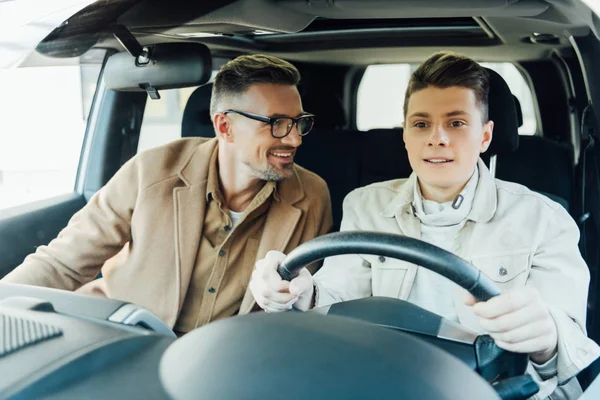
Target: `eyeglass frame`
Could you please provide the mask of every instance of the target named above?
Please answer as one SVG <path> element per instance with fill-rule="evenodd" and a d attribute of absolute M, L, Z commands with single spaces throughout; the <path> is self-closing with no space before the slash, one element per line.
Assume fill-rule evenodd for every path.
<path fill-rule="evenodd" d="M 294 126 L 298 127 L 298 122 L 302 119 L 309 117 L 313 119 L 313 125 L 309 131 L 305 133 L 301 133 L 298 131 L 299 136 L 303 137 L 312 131 L 314 125 L 314 121 L 315 115 L 308 113 L 303 114 L 296 118 L 284 116 L 278 117 L 269 117 L 258 114 L 233 109 L 230 109 L 220 112 L 226 115 L 229 113 L 235 113 L 250 119 L 266 123 L 270 125 L 271 129 L 271 136 L 278 139 L 282 139 L 288 136 L 291 132 Z M 281 136 L 274 136 L 274 123 L 279 119 L 291 119 L 292 123 L 289 129 L 285 135 Z"/>

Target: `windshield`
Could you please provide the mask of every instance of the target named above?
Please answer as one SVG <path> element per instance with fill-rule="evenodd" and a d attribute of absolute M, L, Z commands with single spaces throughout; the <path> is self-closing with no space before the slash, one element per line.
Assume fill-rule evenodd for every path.
<path fill-rule="evenodd" d="M 33 51 L 40 41 L 72 15 L 93 2 L 93 0 L 54 0 L 50 1 L 38 0 L 21 0 L 15 1 L 0 2 L 0 70 L 16 66 L 21 62 Z"/>

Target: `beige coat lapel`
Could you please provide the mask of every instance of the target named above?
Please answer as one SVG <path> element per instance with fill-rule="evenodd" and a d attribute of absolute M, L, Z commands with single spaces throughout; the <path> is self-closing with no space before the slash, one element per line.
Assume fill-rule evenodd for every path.
<path fill-rule="evenodd" d="M 285 251 L 302 215 L 302 211 L 293 205 L 304 197 L 304 192 L 300 181 L 295 173 L 293 177 L 278 184 L 277 190 L 279 196 L 279 200 L 274 199 L 268 212 L 257 254 L 257 259 L 263 258 L 269 250 Z M 246 314 L 252 311 L 255 301 L 249 288 L 248 287 L 245 294 L 240 307 L 239 314 Z"/>
<path fill-rule="evenodd" d="M 214 161 L 217 143 L 217 138 L 198 147 L 197 151 L 193 153 L 189 161 L 178 174 L 186 186 L 175 188 L 173 192 L 175 208 L 175 231 L 176 267 L 178 283 L 177 288 L 178 308 L 173 315 L 177 316 L 183 304 L 195 264 L 201 236 L 206 206 L 206 191 L 209 168 Z"/>

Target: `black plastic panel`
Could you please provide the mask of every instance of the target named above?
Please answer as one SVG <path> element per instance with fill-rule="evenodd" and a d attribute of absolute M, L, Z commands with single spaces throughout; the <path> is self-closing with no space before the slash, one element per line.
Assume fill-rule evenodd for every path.
<path fill-rule="evenodd" d="M 83 196 L 75 193 L 34 203 L 7 211 L 3 211 L 0 220 L 0 279 L 21 263 L 27 255 L 35 251 L 38 246 L 48 244 L 65 227 L 72 216 L 86 204 Z"/>
<path fill-rule="evenodd" d="M 473 370 L 478 369 L 474 350 L 472 344 L 438 338 L 442 318 L 436 314 L 430 312 L 412 303 L 393 298 L 379 297 L 371 297 L 357 300 L 333 304 L 329 307 L 328 314 L 353 318 L 384 327 L 408 333 L 437 347 L 460 359 Z"/>
<path fill-rule="evenodd" d="M 437 348 L 408 334 L 372 325 L 349 318 L 319 315 L 314 313 L 282 313 L 276 314 L 256 313 L 215 322 L 189 333 L 174 343 L 165 353 L 160 365 L 160 374 L 167 393 L 175 400 L 195 399 L 199 398 L 218 399 L 379 399 L 388 398 L 429 400 L 458 399 L 498 399 L 494 390 L 474 372 L 456 358 Z"/>
<path fill-rule="evenodd" d="M 423 334 L 433 336 L 437 336 L 442 318 L 440 316 L 430 312 L 412 303 L 396 299 L 383 297 L 371 297 L 363 299 L 333 304 L 329 307 L 328 315 L 335 315 L 356 318 L 368 322 L 390 328 L 401 329 L 404 331 Z"/>
<path fill-rule="evenodd" d="M 52 304 L 56 312 L 65 314 L 105 320 L 121 307 L 128 303 L 116 300 L 90 296 L 62 290 L 33 286 L 0 282 L 0 300 L 15 296 L 24 296 L 46 300 Z"/>

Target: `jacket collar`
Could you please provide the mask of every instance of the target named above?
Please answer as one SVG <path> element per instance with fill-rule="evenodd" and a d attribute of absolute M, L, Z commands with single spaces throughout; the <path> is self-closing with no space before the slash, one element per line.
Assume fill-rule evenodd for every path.
<path fill-rule="evenodd" d="M 180 178 L 188 187 L 210 182 L 209 173 L 213 172 L 216 179 L 216 168 L 218 148 L 218 139 L 214 138 L 207 141 L 202 142 L 190 156 L 178 174 Z M 298 168 L 294 165 L 294 172 L 293 176 L 277 183 L 274 193 L 274 199 L 289 204 L 295 204 L 305 197 L 304 189 L 301 181 L 298 176 Z"/>
<path fill-rule="evenodd" d="M 201 142 L 191 154 L 178 174 L 181 180 L 189 187 L 205 183 L 208 178 L 210 164 L 214 154 L 217 151 L 218 141 L 217 137 L 209 140 Z"/>
<path fill-rule="evenodd" d="M 295 164 L 293 167 L 295 173 L 289 178 L 279 182 L 278 183 L 276 188 L 279 199 L 275 199 L 285 203 L 290 204 L 294 204 L 298 202 L 304 198 L 305 194 L 302 182 L 298 176 L 298 168 Z"/>
<path fill-rule="evenodd" d="M 481 159 L 478 160 L 479 176 L 478 183 L 471 210 L 466 219 L 476 222 L 487 222 L 494 216 L 497 206 L 497 193 L 495 181 L 489 170 Z M 414 200 L 414 186 L 418 177 L 414 171 L 407 180 L 403 181 L 397 189 L 397 194 L 388 206 L 383 211 L 381 215 L 385 217 L 395 217 L 398 210 L 403 210 L 409 207 L 411 208 Z"/>

